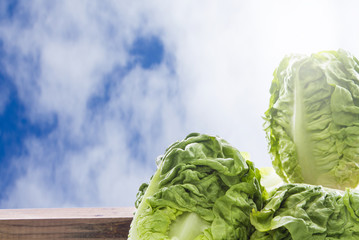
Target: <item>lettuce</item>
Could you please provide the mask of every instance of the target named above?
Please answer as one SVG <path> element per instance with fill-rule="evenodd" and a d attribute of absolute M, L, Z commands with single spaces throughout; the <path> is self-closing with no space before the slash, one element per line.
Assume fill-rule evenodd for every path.
<path fill-rule="evenodd" d="M 270 167 L 263 167 L 259 169 L 261 176 L 261 185 L 265 188 L 267 192 L 271 192 L 275 189 L 284 184 L 284 183 L 280 177 L 276 174 L 274 168 Z"/>
<path fill-rule="evenodd" d="M 129 239 L 135 240 L 164 239 L 180 240 L 223 239 L 248 239 L 254 230 L 249 218 L 252 209 L 261 209 L 266 195 L 260 184 L 260 173 L 248 159 L 248 155 L 239 151 L 221 138 L 202 134 L 193 133 L 187 136 L 183 141 L 179 141 L 170 146 L 157 162 L 158 168 L 148 184 L 141 185 L 136 204 L 137 209 L 130 228 Z"/>
<path fill-rule="evenodd" d="M 273 166 L 278 174 L 286 182 L 320 185 L 340 189 L 357 186 L 359 178 L 359 63 L 357 59 L 344 50 L 326 51 L 308 56 L 302 55 L 290 55 L 285 57 L 275 71 L 270 90 L 271 95 L 269 108 L 265 114 L 265 129 L 269 144 L 269 151 L 272 157 Z"/>
<path fill-rule="evenodd" d="M 332 239 L 344 239 L 348 240 L 355 239 L 359 239 L 359 192 L 349 189 L 345 191 L 336 190 L 308 184 L 285 184 L 278 188 L 267 201 L 263 209 L 253 211 L 250 217 L 251 223 L 255 226 L 256 230 L 251 236 L 250 240 L 282 240 L 287 239 L 300 240 L 313 239 L 317 240 Z"/>

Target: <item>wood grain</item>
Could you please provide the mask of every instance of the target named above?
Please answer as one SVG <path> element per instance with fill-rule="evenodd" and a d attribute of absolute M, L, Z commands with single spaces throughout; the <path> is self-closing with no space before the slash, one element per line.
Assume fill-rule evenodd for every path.
<path fill-rule="evenodd" d="M 57 240 L 58 239 L 76 240 L 85 239 L 116 239 L 123 240 L 127 239 L 129 229 L 135 208 L 64 208 L 62 209 L 0 209 L 0 239 L 7 239 L 11 240 L 16 239 L 20 240 L 35 239 Z"/>

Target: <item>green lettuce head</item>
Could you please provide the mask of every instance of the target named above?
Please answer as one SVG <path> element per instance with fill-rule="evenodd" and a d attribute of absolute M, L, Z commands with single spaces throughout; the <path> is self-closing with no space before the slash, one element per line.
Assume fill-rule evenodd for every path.
<path fill-rule="evenodd" d="M 136 240 L 165 239 L 180 240 L 229 239 L 248 239 L 254 230 L 248 217 L 253 209 L 261 209 L 265 193 L 260 184 L 260 173 L 248 159 L 247 154 L 238 151 L 222 138 L 194 133 L 187 136 L 183 141 L 179 141 L 170 146 L 157 162 L 158 167 L 149 184 L 141 185 L 136 204 L 137 210 L 130 227 L 129 239 Z"/>
<path fill-rule="evenodd" d="M 344 50 L 319 52 L 310 56 L 296 55 L 286 56 L 275 71 L 270 91 L 271 95 L 269 108 L 265 114 L 265 128 L 269 142 L 269 150 L 272 156 L 273 166 L 278 174 L 287 182 L 316 184 L 339 189 L 357 186 L 359 178 L 359 63 L 357 59 Z"/>
<path fill-rule="evenodd" d="M 263 209 L 259 210 L 254 210 L 250 217 L 252 223 L 256 229 L 249 240 L 313 240 L 325 240 L 330 239 L 355 240 L 359 239 L 359 192 L 348 188 L 345 192 L 340 190 L 325 188 L 325 187 L 299 183 L 297 184 L 285 184 L 272 192 L 272 196 L 267 200 Z"/>

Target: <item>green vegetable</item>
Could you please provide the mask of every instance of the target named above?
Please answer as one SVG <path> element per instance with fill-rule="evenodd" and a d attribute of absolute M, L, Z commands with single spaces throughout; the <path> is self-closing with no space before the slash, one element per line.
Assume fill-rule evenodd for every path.
<path fill-rule="evenodd" d="M 291 239 L 296 240 L 312 240 L 337 239 L 350 240 L 359 239 L 359 193 L 353 190 L 347 189 L 345 192 L 337 190 L 306 184 L 285 184 L 277 189 L 267 201 L 262 210 L 253 210 L 250 219 L 256 230 L 250 238 L 252 240 L 287 240 Z"/>
<path fill-rule="evenodd" d="M 260 173 L 247 158 L 247 154 L 241 153 L 224 140 L 218 137 L 198 134 L 189 134 L 183 141 L 176 142 L 168 148 L 163 156 L 159 158 L 157 171 L 151 179 L 149 185 L 142 185 L 138 195 L 137 210 L 130 227 L 129 239 L 135 240 L 162 239 L 182 240 L 227 239 L 248 239 L 254 230 L 250 223 L 249 216 L 253 209 L 262 209 L 264 191 L 260 184 Z"/>
<path fill-rule="evenodd" d="M 290 55 L 285 57 L 275 71 L 270 91 L 271 95 L 269 108 L 265 114 L 265 128 L 269 142 L 269 150 L 272 156 L 273 165 L 278 175 L 282 177 L 284 181 L 288 182 L 316 184 L 339 189 L 357 186 L 359 179 L 359 63 L 357 59 L 344 50 L 324 51 L 310 56 L 298 55 Z"/>
<path fill-rule="evenodd" d="M 284 183 L 280 177 L 276 174 L 274 169 L 271 167 L 265 167 L 258 169 L 260 170 L 261 180 L 261 185 L 265 188 L 267 192 L 270 192 L 282 185 L 284 184 Z"/>

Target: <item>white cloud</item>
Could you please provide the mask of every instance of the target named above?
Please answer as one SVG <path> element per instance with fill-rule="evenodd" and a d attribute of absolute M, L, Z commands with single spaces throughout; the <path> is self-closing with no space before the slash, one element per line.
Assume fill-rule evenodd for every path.
<path fill-rule="evenodd" d="M 348 27 L 350 17 L 355 17 L 354 11 L 348 16 L 347 9 L 338 1 L 298 1 L 232 1 L 225 4 L 214 1 L 199 2 L 187 1 L 166 2 L 108 1 L 58 1 L 50 5 L 43 1 L 25 3 L 31 14 L 31 21 L 25 29 L 19 21 L 1 25 L 0 30 L 7 51 L 17 56 L 15 65 L 9 62 L 5 67 L 13 77 L 21 98 L 26 104 L 29 115 L 34 122 L 57 119 L 56 129 L 48 136 L 27 139 L 28 154 L 12 160 L 22 170 L 14 185 L 7 190 L 8 198 L 0 202 L 0 207 L 107 206 L 126 206 L 133 204 L 139 183 L 148 180 L 154 169 L 154 159 L 174 141 L 193 131 L 217 134 L 228 140 L 241 150 L 250 152 L 257 166 L 270 166 L 261 118 L 268 105 L 270 84 L 273 71 L 284 54 L 291 52 L 309 52 L 344 47 L 359 57 L 358 32 Z M 116 75 L 116 71 L 122 71 L 133 60 L 127 51 L 137 36 L 158 36 L 163 42 L 165 50 L 163 63 L 148 70 L 137 66 L 127 72 Z M 89 102 L 95 96 L 107 98 L 95 109 L 89 108 Z M 133 144 L 134 133 L 137 133 L 137 142 Z M 110 84 L 107 90 L 104 83 Z"/>

